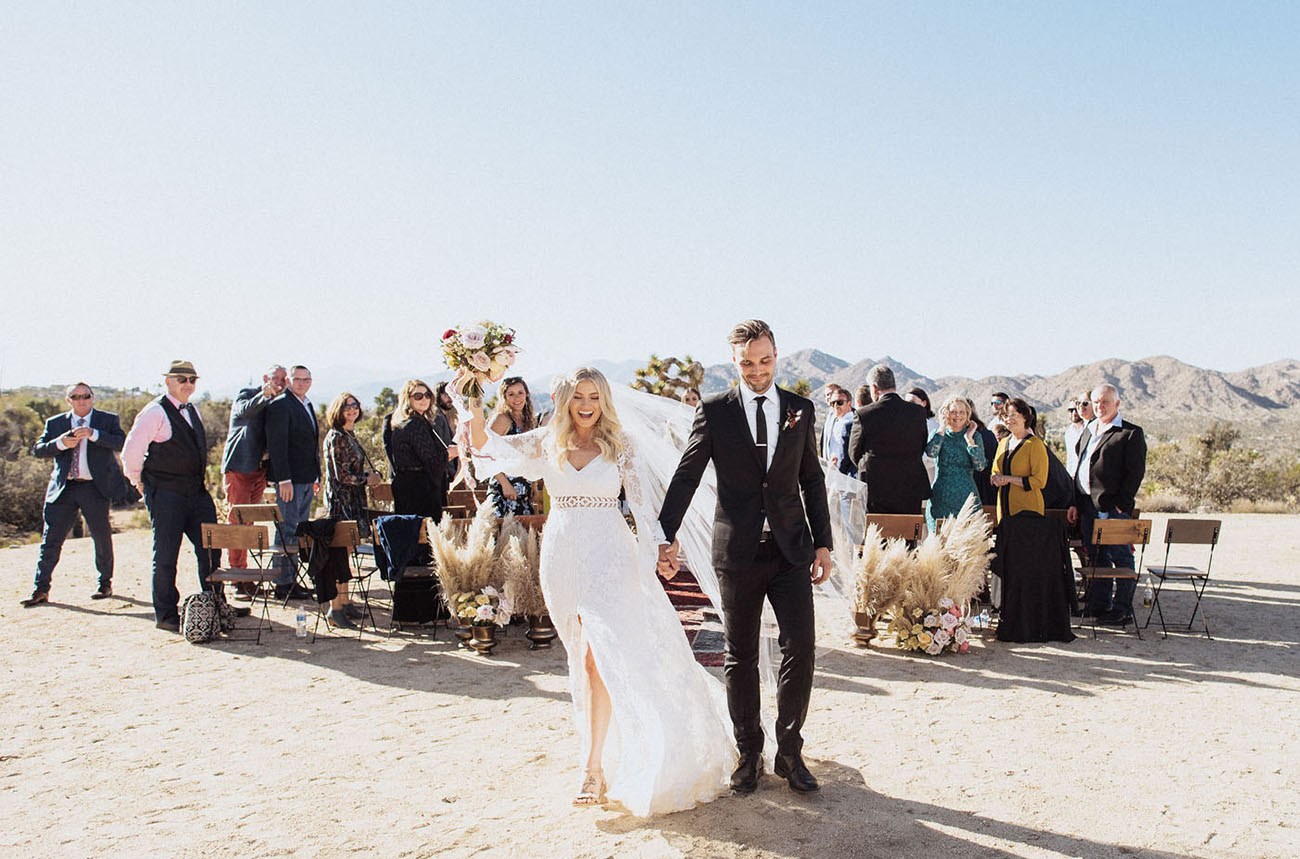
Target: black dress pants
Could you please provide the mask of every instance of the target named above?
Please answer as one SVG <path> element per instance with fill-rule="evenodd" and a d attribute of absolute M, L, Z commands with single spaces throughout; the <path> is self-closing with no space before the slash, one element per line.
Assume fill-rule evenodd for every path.
<path fill-rule="evenodd" d="M 761 542 L 755 559 L 749 567 L 718 570 L 725 625 L 725 648 L 724 673 L 729 709 L 739 753 L 745 755 L 761 752 L 764 740 L 760 716 L 760 686 L 758 668 L 762 609 L 765 598 L 772 606 L 779 625 L 779 642 L 782 654 L 777 687 L 778 706 L 776 733 L 779 754 L 800 754 L 803 743 L 801 731 L 807 712 L 814 674 L 815 636 L 813 602 L 809 564 L 790 564 L 783 556 L 774 540 Z"/>

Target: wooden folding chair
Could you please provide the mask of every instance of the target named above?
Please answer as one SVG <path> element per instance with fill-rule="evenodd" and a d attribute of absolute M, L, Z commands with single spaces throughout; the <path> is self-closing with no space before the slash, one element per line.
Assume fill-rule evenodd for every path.
<path fill-rule="evenodd" d="M 274 569 L 263 568 L 260 563 L 261 554 L 267 551 L 269 541 L 266 526 L 235 524 L 203 523 L 201 527 L 201 541 L 204 549 L 212 550 L 245 549 L 256 558 L 259 565 L 255 568 L 218 568 L 211 571 L 206 580 L 214 585 L 235 584 L 255 584 L 262 599 L 262 610 L 259 616 L 255 642 L 259 644 L 264 622 L 269 632 L 271 628 L 268 603 L 269 595 L 265 586 L 277 574 Z"/>
<path fill-rule="evenodd" d="M 1095 558 L 1099 549 L 1106 546 L 1130 545 L 1141 546 L 1141 551 L 1133 568 L 1103 567 L 1085 564 L 1075 568 L 1080 576 L 1086 593 L 1093 581 L 1099 579 L 1121 579 L 1138 581 L 1137 569 L 1141 567 L 1146 545 L 1149 541 L 1151 524 L 1148 519 L 1095 519 L 1090 545 L 1093 549 L 1091 557 Z M 1142 637 L 1134 615 L 1132 620 L 1138 639 Z M 1094 639 L 1096 636 L 1096 620 L 1094 616 L 1092 627 Z M 1131 613 L 1131 607 L 1125 606 L 1127 610 Z"/>
<path fill-rule="evenodd" d="M 360 543 L 359 526 L 355 520 L 342 520 L 336 523 L 330 544 L 330 548 L 341 548 L 347 551 L 351 568 L 357 574 L 353 581 L 361 581 L 361 573 L 359 561 L 357 557 L 357 549 Z M 378 631 L 369 604 L 368 588 L 359 589 L 364 604 L 362 622 L 358 626 L 358 639 L 363 634 L 365 617 L 369 615 L 373 630 Z M 313 626 L 312 643 L 315 642 L 320 621 L 324 617 L 329 632 L 335 628 L 326 615 L 326 603 L 317 602 L 316 622 Z M 303 535 L 303 544 L 304 554 L 309 558 L 313 542 L 309 535 Z"/>
<path fill-rule="evenodd" d="M 1162 588 L 1167 581 L 1188 581 L 1195 595 L 1195 603 L 1186 628 L 1190 632 L 1199 609 L 1207 638 L 1211 638 L 1205 613 L 1200 607 L 1203 595 L 1209 579 L 1214 551 L 1220 534 L 1221 520 L 1171 519 L 1167 521 L 1165 536 L 1166 553 L 1161 566 L 1147 565 L 1146 572 L 1156 581 L 1151 608 L 1142 628 L 1148 627 L 1153 612 L 1158 613 L 1163 635 L 1167 639 L 1168 633 L 1160 603 Z M 1171 547 L 1176 544 L 1208 546 L 1208 555 L 1204 571 L 1194 566 L 1170 565 L 1169 560 Z"/>
<path fill-rule="evenodd" d="M 294 539 L 295 545 L 290 546 L 289 536 L 285 533 L 283 516 L 277 503 L 232 505 L 231 514 L 237 524 L 250 525 L 260 523 L 272 523 L 279 538 L 279 542 L 257 554 L 257 562 L 259 566 L 264 566 L 263 554 L 268 554 L 275 558 L 284 558 L 294 571 L 294 582 L 305 589 L 310 589 L 311 583 L 305 580 L 302 559 L 296 545 L 296 535 Z M 283 603 L 286 607 L 289 600 L 287 596 Z"/>
<path fill-rule="evenodd" d="M 432 565 L 409 565 L 405 567 L 401 582 L 387 581 L 390 598 L 390 619 L 388 635 L 391 639 L 393 632 L 402 630 L 402 621 L 398 619 L 398 588 L 401 583 L 409 581 L 411 584 L 406 587 L 412 590 L 431 590 L 437 587 L 436 568 Z M 424 518 L 419 534 L 419 545 L 429 545 L 428 529 L 431 520 Z M 436 638 L 437 624 L 437 609 L 435 604 L 434 620 L 429 625 L 432 630 L 432 637 Z M 422 628 L 426 625 L 420 620 L 417 625 Z M 445 594 L 443 600 L 447 599 Z"/>
<path fill-rule="evenodd" d="M 868 513 L 866 517 L 866 529 L 874 524 L 880 527 L 882 539 L 902 539 L 910 541 L 920 541 L 926 534 L 926 520 L 924 515 Z"/>

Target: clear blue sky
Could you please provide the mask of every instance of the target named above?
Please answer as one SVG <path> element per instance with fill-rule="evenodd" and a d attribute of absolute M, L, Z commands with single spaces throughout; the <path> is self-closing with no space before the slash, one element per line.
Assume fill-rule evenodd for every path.
<path fill-rule="evenodd" d="M 1165 355 L 1224 370 L 1300 355 L 1295 329 L 1300 313 L 1300 3 L 791 3 L 5 3 L 0 39 L 0 386 L 85 379 L 104 384 L 154 383 L 171 357 L 191 357 L 213 387 L 238 383 L 272 359 L 365 379 L 437 370 L 437 335 L 450 324 L 487 315 L 520 329 L 524 372 L 658 352 L 724 360 L 723 333 L 740 317 L 766 317 L 786 351 L 813 345 L 852 360 L 889 353 L 927 375 L 1050 372 L 1103 357 Z"/>

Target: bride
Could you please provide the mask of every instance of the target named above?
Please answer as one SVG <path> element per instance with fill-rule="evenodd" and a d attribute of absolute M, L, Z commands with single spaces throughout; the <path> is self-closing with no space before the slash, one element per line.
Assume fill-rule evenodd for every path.
<path fill-rule="evenodd" d="M 695 661 L 678 618 L 655 575 L 660 533 L 651 495 L 662 496 L 651 467 L 632 441 L 656 444 L 655 433 L 624 431 L 607 380 L 597 369 L 583 366 L 555 382 L 555 415 L 549 425 L 520 435 L 502 436 L 487 431 L 480 402 L 471 400 L 466 421 L 475 457 L 493 461 L 488 469 L 546 481 L 552 503 L 541 550 L 540 580 L 546 604 L 567 652 L 575 721 L 585 760 L 585 775 L 574 805 L 600 805 L 612 798 L 638 816 L 683 810 L 726 793 L 736 758 L 722 685 Z M 631 507 L 638 531 L 634 536 L 618 508 L 621 487 Z M 628 391 L 626 402 L 631 408 L 643 395 Z"/>

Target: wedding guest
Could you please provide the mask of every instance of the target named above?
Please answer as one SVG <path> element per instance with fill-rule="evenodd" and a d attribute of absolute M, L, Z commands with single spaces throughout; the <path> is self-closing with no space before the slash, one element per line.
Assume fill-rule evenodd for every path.
<path fill-rule="evenodd" d="M 941 406 L 940 415 L 944 429 L 934 432 L 925 450 L 936 461 L 936 476 L 926 517 L 932 532 L 938 519 L 956 516 L 970 497 L 979 497 L 973 474 L 987 463 L 977 426 L 970 418 L 970 409 L 963 397 L 951 397 Z"/>
<path fill-rule="evenodd" d="M 283 522 L 275 531 L 274 543 L 292 552 L 297 550 L 297 526 L 309 518 L 312 502 L 318 492 L 321 473 L 319 430 L 315 409 L 307 394 L 313 382 L 311 371 L 303 365 L 295 365 L 289 369 L 288 391 L 268 404 L 266 411 L 266 427 L 268 474 L 277 487 L 277 502 Z M 295 562 L 286 554 L 276 558 L 279 569 L 275 582 L 277 600 L 307 598 L 312 595 L 295 582 Z"/>
<path fill-rule="evenodd" d="M 1065 429 L 1064 442 L 1066 453 L 1065 467 L 1072 477 L 1076 472 L 1078 464 L 1078 441 L 1087 426 L 1095 417 L 1090 399 L 1090 392 L 1084 392 L 1071 403 L 1070 412 L 1071 425 Z"/>
<path fill-rule="evenodd" d="M 857 388 L 855 394 L 855 409 L 863 407 L 871 403 L 871 398 L 870 387 L 864 384 Z"/>
<path fill-rule="evenodd" d="M 202 548 L 201 524 L 217 522 L 215 505 L 205 485 L 208 447 L 205 431 L 196 408 L 189 402 L 199 377 L 191 361 L 173 361 L 164 376 L 165 394 L 145 406 L 136 417 L 124 442 L 122 461 L 126 478 L 141 491 L 150 517 L 153 533 L 153 568 L 152 599 L 157 628 L 179 633 L 178 592 L 176 586 L 178 556 L 182 538 L 187 538 L 194 547 L 200 590 L 213 591 L 207 577 L 219 564 L 219 552 Z M 245 615 L 247 608 L 236 610 Z"/>
<path fill-rule="evenodd" d="M 699 404 L 701 398 L 701 394 L 698 388 L 690 387 L 685 390 L 681 397 L 681 402 L 693 408 Z"/>
<path fill-rule="evenodd" d="M 367 509 L 367 487 L 380 483 L 380 475 L 373 469 L 355 433 L 355 424 L 363 415 L 361 403 L 355 395 L 345 392 L 332 401 L 326 412 L 326 423 L 329 428 L 324 441 L 325 462 L 323 492 L 325 516 L 332 519 L 356 521 L 362 540 L 370 538 L 370 524 Z M 344 627 L 352 627 L 351 621 L 360 619 L 361 611 L 351 604 L 348 587 L 342 586 L 331 603 L 330 621 Z"/>
<path fill-rule="evenodd" d="M 117 414 L 93 408 L 94 392 L 85 382 L 79 382 L 66 388 L 65 399 L 70 411 L 50 417 L 33 449 L 34 457 L 54 459 L 54 464 L 44 498 L 42 540 L 39 552 L 33 594 L 20 603 L 27 608 L 48 603 L 53 571 L 60 560 L 63 544 L 78 516 L 83 516 L 93 539 L 95 563 L 99 578 L 98 587 L 91 597 L 99 600 L 111 596 L 114 559 L 110 513 L 111 503 L 125 495 L 125 484 L 116 453 L 122 449 L 125 438 Z"/>
<path fill-rule="evenodd" d="M 934 434 L 941 431 L 941 426 L 931 406 L 929 396 L 925 390 L 914 386 L 905 396 L 906 400 L 924 408 L 926 412 L 927 422 L 927 439 L 931 438 Z M 933 486 L 936 476 L 936 467 L 934 457 L 928 453 L 922 458 L 926 468 L 929 481 Z"/>
<path fill-rule="evenodd" d="M 992 412 L 989 422 L 989 427 L 997 436 L 999 440 L 1007 437 L 1006 427 L 1004 414 L 1006 409 L 1006 405 L 1010 398 L 1009 394 L 999 391 L 992 394 L 990 400 L 990 405 Z"/>
<path fill-rule="evenodd" d="M 384 424 L 383 443 L 390 466 L 395 513 L 432 517 L 436 523 L 441 519 L 446 495 L 446 466 L 450 451 L 434 429 L 435 410 L 432 389 L 420 379 L 412 379 L 405 383 L 399 395 L 397 408 Z"/>
<path fill-rule="evenodd" d="M 894 373 L 887 365 L 879 364 L 870 369 L 868 376 L 873 403 L 856 411 L 850 438 L 850 458 L 857 464 L 859 479 L 867 484 L 867 513 L 921 514 L 924 500 L 930 497 L 931 489 L 922 460 L 927 441 L 925 409 L 905 400 L 897 394 Z"/>
<path fill-rule="evenodd" d="M 437 384 L 435 389 L 437 413 L 442 419 L 441 423 L 435 421 L 435 428 L 440 437 L 449 448 L 449 456 L 446 472 L 445 486 L 449 490 L 453 481 L 459 472 L 460 462 L 456 447 L 453 443 L 458 427 L 458 414 L 449 387 L 449 382 L 444 381 Z"/>
<path fill-rule="evenodd" d="M 498 435 L 514 435 L 524 433 L 536 428 L 537 423 L 529 389 L 522 377 L 515 376 L 504 379 L 500 385 L 497 403 L 491 425 L 492 431 Z M 522 477 L 512 477 L 502 473 L 498 473 L 489 480 L 488 496 L 498 519 L 508 514 L 527 515 L 534 513 L 531 483 Z"/>
<path fill-rule="evenodd" d="M 991 467 L 996 455 L 999 440 L 997 436 L 979 417 L 974 402 L 971 398 L 964 398 L 970 410 L 971 420 L 977 427 L 977 433 L 980 437 L 985 455 L 986 463 L 985 467 L 976 471 L 974 475 L 975 482 L 983 505 L 988 506 L 995 505 L 997 500 L 997 492 L 990 482 Z"/>
<path fill-rule="evenodd" d="M 1087 427 L 1078 442 L 1079 461 L 1075 475 L 1076 504 L 1068 510 L 1069 522 L 1079 521 L 1086 545 L 1090 541 L 1095 520 L 1109 518 L 1133 518 L 1136 494 L 1145 474 L 1147 448 L 1143 428 L 1122 419 L 1119 411 L 1120 397 L 1115 385 L 1103 384 L 1091 391 L 1091 404 L 1096 417 Z M 1098 617 L 1100 622 L 1109 625 L 1123 625 L 1132 621 L 1132 606 L 1136 583 L 1133 579 L 1093 579 L 1089 589 L 1086 614 Z M 1134 565 L 1132 546 L 1088 547 L 1091 565 L 1131 569 Z"/>
<path fill-rule="evenodd" d="M 227 434 L 222 457 L 222 472 L 227 504 L 231 509 L 227 521 L 235 523 L 234 505 L 262 503 L 267 481 L 267 465 L 265 424 L 267 405 L 286 390 L 288 373 L 283 366 L 274 363 L 262 374 L 262 385 L 240 389 L 232 403 Z M 227 554 L 230 568 L 243 569 L 247 568 L 247 551 L 242 549 L 230 549 Z M 236 587 L 241 599 L 251 597 L 257 585 L 242 583 Z"/>
<path fill-rule="evenodd" d="M 1034 434 L 1032 427 L 1033 410 L 1021 397 L 1007 400 L 1002 415 L 1009 434 L 1000 443 L 994 458 L 991 481 L 998 491 L 997 520 L 1027 510 L 1043 515 L 1045 509 L 1042 491 L 1048 480 L 1049 468 L 1047 448 L 1043 441 Z"/>

